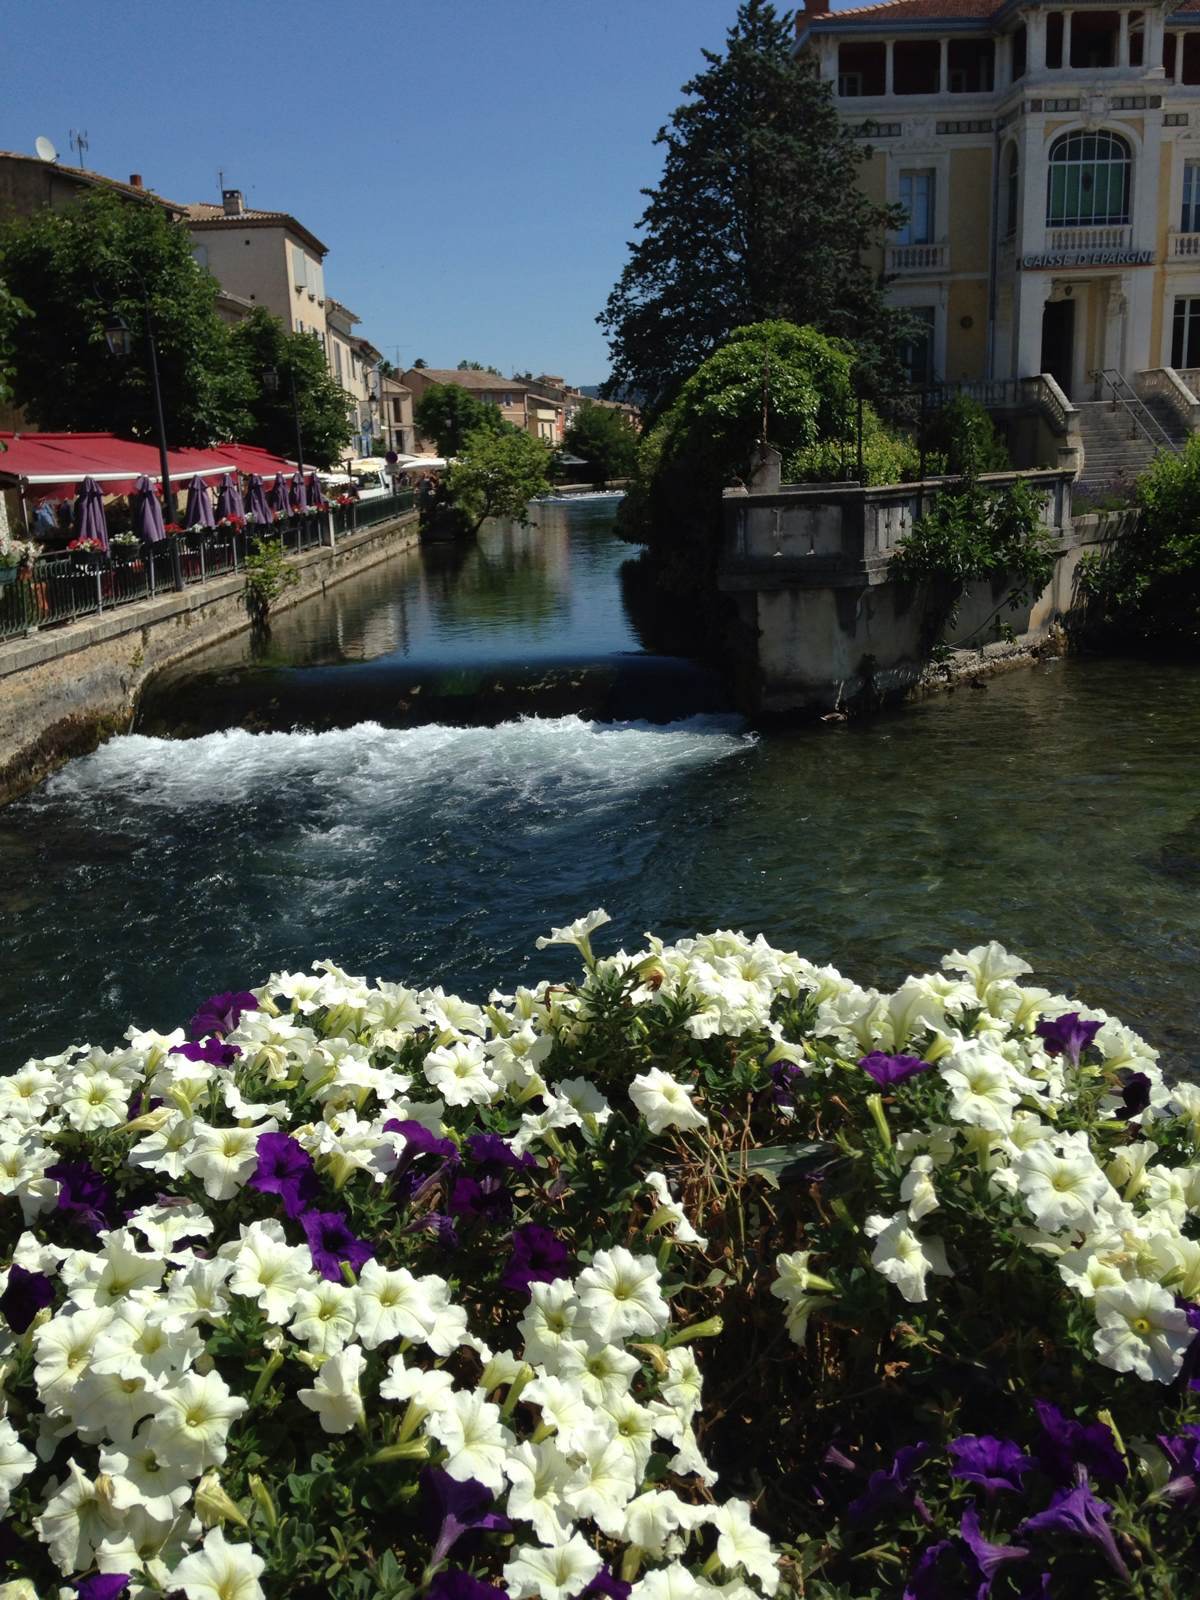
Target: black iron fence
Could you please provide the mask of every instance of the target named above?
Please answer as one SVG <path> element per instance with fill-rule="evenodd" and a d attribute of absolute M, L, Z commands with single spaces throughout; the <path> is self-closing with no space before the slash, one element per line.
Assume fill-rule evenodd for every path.
<path fill-rule="evenodd" d="M 336 536 L 348 536 L 356 532 L 394 519 L 413 509 L 416 502 L 416 492 L 411 490 L 404 490 L 374 499 L 335 505 L 332 509 L 334 531 Z"/>

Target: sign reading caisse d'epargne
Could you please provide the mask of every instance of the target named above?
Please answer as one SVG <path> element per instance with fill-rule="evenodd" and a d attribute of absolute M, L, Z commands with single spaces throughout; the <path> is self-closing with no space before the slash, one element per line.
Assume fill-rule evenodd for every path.
<path fill-rule="evenodd" d="M 1153 265 L 1156 254 L 1151 250 L 1111 250 L 1107 251 L 1057 252 L 1025 254 L 1020 259 L 1021 267 L 1026 270 L 1114 266 L 1130 266 Z"/>

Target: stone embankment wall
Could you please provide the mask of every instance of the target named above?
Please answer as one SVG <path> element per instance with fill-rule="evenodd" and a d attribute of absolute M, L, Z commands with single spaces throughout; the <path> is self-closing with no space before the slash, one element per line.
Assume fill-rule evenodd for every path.
<path fill-rule="evenodd" d="M 928 687 L 929 627 L 940 597 L 922 585 L 895 581 L 889 575 L 891 556 L 946 484 L 946 480 L 880 487 L 779 485 L 771 460 L 763 463 L 752 490 L 728 490 L 724 503 L 725 539 L 719 581 L 737 609 L 734 645 L 739 698 L 750 715 L 826 713 L 863 699 L 874 702 Z M 1019 476 L 1044 494 L 1044 521 L 1057 553 L 1053 577 L 1042 595 L 1014 610 L 1010 605 L 1011 586 L 1003 582 L 971 585 L 940 641 L 952 649 L 978 651 L 987 645 L 1011 639 L 1029 656 L 1058 634 L 1077 604 L 1076 572 L 1082 555 L 1120 533 L 1109 518 L 1071 518 L 1071 471 L 1049 470 L 986 475 L 982 481 L 1000 487 Z"/>
<path fill-rule="evenodd" d="M 242 573 L 236 573 L 0 644 L 0 804 L 32 786 L 62 762 L 93 749 L 104 736 L 130 727 L 141 690 L 154 673 L 215 642 L 250 628 Z M 339 539 L 335 548 L 313 549 L 290 559 L 299 581 L 276 601 L 276 609 L 291 607 L 411 546 L 418 539 L 415 511 L 394 520 Z"/>

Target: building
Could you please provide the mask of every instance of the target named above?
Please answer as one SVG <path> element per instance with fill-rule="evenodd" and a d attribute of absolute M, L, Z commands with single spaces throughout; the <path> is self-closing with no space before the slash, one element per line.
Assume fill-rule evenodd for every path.
<path fill-rule="evenodd" d="M 14 152 L 0 152 L 0 220 L 33 214 L 45 208 L 60 209 L 75 202 L 89 191 L 101 190 L 120 198 L 159 206 L 174 220 L 183 218 L 185 208 L 165 199 L 146 188 L 141 174 L 131 174 L 127 184 L 81 168 L 67 166 Z"/>
<path fill-rule="evenodd" d="M 1097 373 L 1117 372 L 1129 380 L 1158 368 L 1200 369 L 1200 0 L 1176 5 L 1032 4 L 1017 0 L 895 0 L 829 13 L 827 0 L 811 0 L 797 18 L 797 48 L 832 86 L 840 112 L 872 149 L 861 179 L 871 199 L 903 205 L 906 220 L 879 253 L 892 301 L 910 310 L 926 330 L 907 351 L 913 379 L 976 380 L 1052 375 L 1069 398 L 1094 394 Z"/>
<path fill-rule="evenodd" d="M 346 392 L 354 435 L 351 448 L 354 455 L 369 455 L 372 451 L 375 431 L 374 420 L 377 398 L 372 396 L 371 379 L 378 376 L 369 370 L 362 348 L 365 342 L 353 331 L 361 319 L 347 307 L 331 297 L 326 300 L 327 333 L 328 341 L 327 354 L 332 375 Z"/>
<path fill-rule="evenodd" d="M 324 268 L 327 246 L 291 214 L 246 207 L 241 190 L 225 189 L 222 204 L 194 203 L 182 207 L 197 261 L 214 275 L 226 293 L 256 307 L 260 306 L 281 320 L 288 331 L 313 334 L 327 351 L 328 345 Z"/>
<path fill-rule="evenodd" d="M 413 394 L 411 389 L 397 377 L 380 376 L 380 418 L 384 449 L 402 455 L 416 455 L 416 434 L 413 415 Z"/>
<path fill-rule="evenodd" d="M 464 389 L 484 403 L 497 406 L 505 420 L 514 426 L 552 445 L 561 444 L 564 428 L 565 402 L 554 395 L 553 386 L 561 381 L 556 379 L 541 383 L 535 380 L 509 378 L 493 373 L 468 369 L 411 368 L 403 374 L 402 381 L 417 401 L 429 387 L 440 384 L 453 384 Z"/>

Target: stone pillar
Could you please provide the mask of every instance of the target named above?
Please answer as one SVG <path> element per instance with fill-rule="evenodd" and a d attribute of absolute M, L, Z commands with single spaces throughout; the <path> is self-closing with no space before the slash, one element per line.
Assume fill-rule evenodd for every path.
<path fill-rule="evenodd" d="M 1064 69 L 1070 68 L 1071 62 L 1072 11 L 1068 8 L 1063 14 L 1062 49 L 1062 65 Z"/>
<path fill-rule="evenodd" d="M 1129 21 L 1129 13 L 1122 9 L 1119 18 L 1118 65 L 1122 68 L 1128 68 L 1130 64 Z"/>
<path fill-rule="evenodd" d="M 751 493 L 775 493 L 780 490 L 782 479 L 782 457 L 779 451 L 772 447 L 765 441 L 761 441 L 752 463 L 750 485 Z"/>
<path fill-rule="evenodd" d="M 1045 71 L 1045 44 L 1046 36 L 1045 13 L 1040 10 L 1028 12 L 1026 20 L 1026 51 L 1027 77 Z"/>
<path fill-rule="evenodd" d="M 938 90 L 942 95 L 949 92 L 948 71 L 948 39 L 944 37 L 939 42 L 940 53 L 939 60 L 939 81 Z"/>
<path fill-rule="evenodd" d="M 887 39 L 885 47 L 885 93 L 888 98 L 892 97 L 894 93 L 894 73 L 893 40 Z"/>
<path fill-rule="evenodd" d="M 1038 273 L 1020 273 L 1018 284 L 1017 323 L 1017 377 L 1023 379 L 1037 376 L 1041 370 L 1042 326 L 1044 307 L 1050 285 L 1049 279 Z"/>

